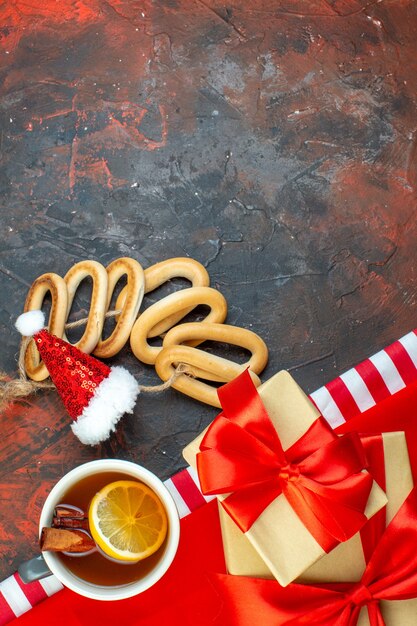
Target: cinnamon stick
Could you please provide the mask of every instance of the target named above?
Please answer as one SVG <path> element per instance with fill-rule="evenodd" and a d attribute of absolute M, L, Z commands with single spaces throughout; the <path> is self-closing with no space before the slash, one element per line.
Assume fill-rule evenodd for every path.
<path fill-rule="evenodd" d="M 87 552 L 95 547 L 96 545 L 93 539 L 84 531 L 75 529 L 69 530 L 70 529 L 44 527 L 41 532 L 40 545 L 41 551 L 67 552 L 74 553 L 78 553 Z"/>
<path fill-rule="evenodd" d="M 60 504 L 55 507 L 54 513 L 54 517 L 63 518 L 67 517 L 76 518 L 84 518 L 85 516 L 84 512 L 75 507 Z"/>
<path fill-rule="evenodd" d="M 88 518 L 84 517 L 83 518 L 79 517 L 80 518 L 68 517 L 63 517 L 53 516 L 52 526 L 55 528 L 80 529 L 89 530 Z"/>
<path fill-rule="evenodd" d="M 55 507 L 52 525 L 55 528 L 82 529 L 89 530 L 88 519 L 83 511 L 71 505 L 59 504 Z"/>

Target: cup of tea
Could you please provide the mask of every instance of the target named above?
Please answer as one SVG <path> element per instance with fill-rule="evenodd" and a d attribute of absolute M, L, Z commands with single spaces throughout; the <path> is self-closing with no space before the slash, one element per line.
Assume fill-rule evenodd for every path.
<path fill-rule="evenodd" d="M 141 593 L 157 582 L 169 568 L 175 556 L 179 542 L 180 528 L 178 511 L 171 495 L 161 480 L 147 469 L 128 461 L 113 459 L 103 459 L 89 462 L 77 467 L 68 473 L 53 487 L 46 500 L 42 509 L 39 525 L 39 537 L 44 528 L 50 528 L 53 524 L 57 508 L 61 506 L 65 508 L 88 512 L 97 494 L 106 493 L 106 489 L 113 485 L 120 490 L 119 497 L 124 497 L 122 491 L 125 486 L 136 491 L 148 493 L 148 501 L 156 502 L 164 520 L 164 537 L 162 543 L 152 554 L 138 560 L 125 558 L 122 550 L 120 559 L 113 550 L 103 551 L 99 536 L 97 545 L 93 542 L 93 548 L 83 552 L 53 551 L 45 550 L 41 555 L 19 566 L 19 572 L 24 581 L 28 582 L 53 573 L 64 586 L 85 597 L 104 601 L 125 599 Z M 87 540 L 92 541 L 90 535 Z"/>

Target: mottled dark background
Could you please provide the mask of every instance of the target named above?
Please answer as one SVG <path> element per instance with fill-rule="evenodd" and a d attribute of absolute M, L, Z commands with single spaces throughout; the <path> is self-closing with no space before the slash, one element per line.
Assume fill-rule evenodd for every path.
<path fill-rule="evenodd" d="M 305 390 L 311 391 L 416 326 L 416 261 L 417 4 L 412 0 L 232 0 L 228 4 L 215 0 L 5 0 L 0 7 L 1 223 L 0 276 L 1 369 L 14 372 L 19 339 L 12 327 L 34 278 L 49 270 L 62 275 L 77 261 L 92 258 L 105 264 L 121 256 L 133 256 L 146 267 L 169 257 L 190 256 L 207 266 L 213 285 L 222 291 L 229 303 L 228 323 L 252 329 L 267 341 L 271 357 L 263 381 L 280 368 L 289 368 Z M 21 560 L 35 554 L 39 510 L 52 483 L 73 466 L 96 457 L 117 456 L 141 463 L 165 478 L 184 466 L 180 449 L 215 416 L 215 410 L 171 390 L 155 397 L 141 397 L 134 416 L 124 418 L 116 436 L 100 448 L 84 448 L 70 432 L 68 418 L 52 391 L 8 410 L 1 416 L 0 519 L 1 576 L 11 573 Z M 157 382 L 152 368 L 139 364 L 127 348 L 113 361 L 126 364 L 142 383 Z M 238 351 L 213 345 L 212 349 L 237 360 L 243 357 Z M 79 310 L 88 309 L 89 290 L 85 287 L 77 302 Z M 145 299 L 145 306 L 161 297 L 154 293 Z M 187 283 L 172 281 L 171 290 Z"/>

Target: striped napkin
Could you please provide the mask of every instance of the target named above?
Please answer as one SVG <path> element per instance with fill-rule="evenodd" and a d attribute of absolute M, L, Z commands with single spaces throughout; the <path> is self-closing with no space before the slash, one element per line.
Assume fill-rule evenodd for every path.
<path fill-rule="evenodd" d="M 416 329 L 311 394 L 310 397 L 324 417 L 332 427 L 336 428 L 417 380 L 417 331 Z M 0 583 L 0 626 L 3 626 L 29 610 L 34 606 L 62 589 L 62 585 L 54 575 L 35 582 L 24 585 L 17 572 Z M 186 516 L 216 496 L 205 497 L 201 492 L 197 474 L 190 466 L 169 478 L 165 483 L 176 504 L 181 518 Z"/>

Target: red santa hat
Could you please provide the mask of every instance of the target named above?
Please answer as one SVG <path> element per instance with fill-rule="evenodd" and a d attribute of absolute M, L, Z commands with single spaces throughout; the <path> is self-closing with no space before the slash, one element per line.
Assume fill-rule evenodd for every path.
<path fill-rule="evenodd" d="M 93 357 L 82 352 L 67 342 L 51 334 L 44 328 L 45 320 L 43 312 L 39 310 L 27 312 L 19 316 L 15 324 L 18 331 L 25 336 L 32 336 L 42 358 L 70 416 L 74 420 L 71 426 L 74 433 L 83 444 L 94 445 L 106 440 L 115 429 L 118 422 L 124 413 L 132 413 L 140 387 L 136 380 L 125 368 L 118 366 L 110 367 Z"/>

